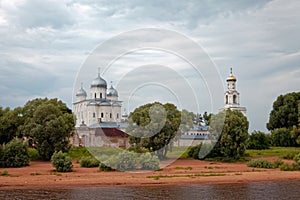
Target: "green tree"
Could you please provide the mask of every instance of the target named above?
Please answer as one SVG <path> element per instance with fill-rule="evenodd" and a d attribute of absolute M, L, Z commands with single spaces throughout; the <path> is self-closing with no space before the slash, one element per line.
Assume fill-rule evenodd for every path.
<path fill-rule="evenodd" d="M 194 124 L 198 124 L 202 122 L 205 122 L 206 125 L 209 125 L 212 114 L 213 113 L 209 113 L 209 115 L 206 110 L 203 114 L 203 115 L 197 113 L 197 114 L 192 113 L 194 112 L 189 112 L 190 115 L 192 115 Z"/>
<path fill-rule="evenodd" d="M 247 149 L 255 149 L 260 150 L 265 149 L 269 149 L 270 145 L 270 141 L 268 136 L 264 133 L 260 131 L 254 131 L 250 136 L 248 140 L 247 141 Z"/>
<path fill-rule="evenodd" d="M 300 92 L 292 92 L 294 93 L 289 93 L 284 95 L 280 95 L 273 104 L 273 108 L 271 112 L 269 117 L 269 121 L 267 125 L 268 130 L 274 130 L 277 128 L 291 128 L 299 123 L 299 117 L 300 97 Z"/>
<path fill-rule="evenodd" d="M 272 145 L 275 146 L 287 147 L 296 146 L 296 142 L 292 137 L 290 133 L 290 129 L 284 127 L 282 128 L 276 128 L 276 129 L 272 131 L 271 136 L 272 141 Z"/>
<path fill-rule="evenodd" d="M 56 151 L 61 151 L 66 152 L 69 148 L 69 138 L 72 131 L 74 127 L 74 117 L 70 110 L 63 102 L 56 99 L 46 99 L 36 99 L 27 103 L 24 107 L 23 111 L 25 118 L 24 125 L 20 126 L 19 129 L 20 135 L 27 137 L 32 145 L 36 146 L 40 156 L 46 160 L 50 160 L 52 154 Z"/>
<path fill-rule="evenodd" d="M 267 129 L 271 130 L 272 136 L 272 142 L 274 146 L 296 146 L 300 144 L 300 115 L 299 111 L 300 107 L 300 92 L 289 93 L 284 95 L 280 95 L 273 104 L 273 108 L 270 114 L 269 121 L 267 124 Z"/>
<path fill-rule="evenodd" d="M 240 158 L 244 154 L 246 147 L 246 141 L 248 137 L 248 131 L 249 123 L 244 115 L 240 111 L 234 110 L 232 111 L 228 109 L 228 110 L 221 112 L 217 115 L 213 115 L 211 119 L 211 131 L 212 135 L 216 135 L 221 134 L 212 150 L 206 157 L 223 157 L 227 158 L 236 159 Z"/>
<path fill-rule="evenodd" d="M 300 145 L 300 126 L 299 125 L 297 126 L 293 126 L 292 130 L 290 132 L 291 137 L 295 140 L 298 145 Z"/>
<path fill-rule="evenodd" d="M 192 118 L 187 115 L 181 115 L 181 112 L 177 109 L 175 105 L 169 103 L 163 104 L 156 102 L 144 105 L 137 108 L 130 114 L 129 124 L 126 131 L 129 135 L 129 141 L 133 148 L 137 151 L 142 151 L 145 149 L 151 152 L 156 152 L 158 157 L 161 159 L 166 157 L 167 152 L 177 135 L 181 134 L 188 124 L 192 124 Z"/>
<path fill-rule="evenodd" d="M 181 112 L 180 126 L 180 130 L 181 132 L 185 132 L 189 130 L 193 127 L 193 118 L 194 114 L 193 113 L 188 111 L 184 109 Z"/>
<path fill-rule="evenodd" d="M 298 103 L 298 122 L 296 126 L 295 124 L 292 128 L 290 133 L 292 138 L 295 139 L 297 144 L 300 145 L 300 103 Z"/>
<path fill-rule="evenodd" d="M 5 166 L 4 157 L 4 144 L 0 144 L 0 167 L 4 167 Z"/>
<path fill-rule="evenodd" d="M 22 114 L 22 108 L 19 108 L 19 107 L 12 110 L 11 110 L 8 108 L 7 108 L 3 110 L 0 106 L 0 144 L 7 143 L 13 139 L 17 135 L 17 131 L 19 126 L 24 123 L 24 118 Z"/>
<path fill-rule="evenodd" d="M 210 122 L 212 116 L 212 113 L 209 113 L 209 114 L 205 111 L 203 115 L 203 119 L 205 122 L 207 126 L 208 124 L 209 126 Z"/>

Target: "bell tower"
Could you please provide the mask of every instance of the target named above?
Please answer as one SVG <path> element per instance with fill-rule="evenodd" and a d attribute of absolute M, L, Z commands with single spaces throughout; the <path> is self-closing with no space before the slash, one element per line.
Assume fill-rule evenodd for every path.
<path fill-rule="evenodd" d="M 237 80 L 235 76 L 234 76 L 232 72 L 232 68 L 230 68 L 230 72 L 229 76 L 226 80 L 227 84 L 227 90 L 224 94 L 224 109 L 239 110 L 245 115 L 246 115 L 246 108 L 244 107 L 240 107 L 240 94 L 236 89 L 236 84 Z"/>

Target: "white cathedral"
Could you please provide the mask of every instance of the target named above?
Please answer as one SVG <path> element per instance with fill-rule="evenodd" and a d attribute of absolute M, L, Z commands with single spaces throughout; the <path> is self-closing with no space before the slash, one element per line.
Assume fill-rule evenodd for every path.
<path fill-rule="evenodd" d="M 80 88 L 76 94 L 76 101 L 73 103 L 74 107 L 74 113 L 76 117 L 76 128 L 83 124 L 89 127 L 93 127 L 94 124 L 121 123 L 122 121 L 122 117 L 121 113 L 122 101 L 118 100 L 118 93 L 116 89 L 111 85 L 109 89 L 107 89 L 107 82 L 100 76 L 100 72 L 98 72 L 98 76 L 92 81 L 90 88 L 90 95 L 88 99 L 87 93 L 84 89 L 82 83 Z M 224 108 L 220 109 L 221 110 L 228 109 L 241 111 L 246 116 L 246 108 L 240 106 L 240 93 L 236 89 L 236 84 L 237 80 L 232 72 L 232 68 L 230 68 L 230 73 L 228 78 L 226 79 L 227 83 L 227 90 L 224 94 Z"/>
<path fill-rule="evenodd" d="M 75 133 L 72 139 L 72 144 L 76 146 L 80 145 L 87 146 L 110 147 L 129 147 L 128 135 L 124 132 L 128 124 L 123 119 L 128 118 L 127 114 L 121 115 L 122 102 L 118 98 L 118 91 L 111 85 L 109 89 L 107 89 L 107 82 L 100 76 L 100 72 L 98 72 L 98 76 L 93 80 L 90 86 L 90 91 L 89 98 L 81 83 L 81 87 L 76 94 L 76 99 L 73 105 L 73 110 L 76 118 Z M 227 90 L 224 94 L 224 107 L 220 111 L 229 109 L 241 111 L 246 116 L 246 108 L 240 106 L 240 94 L 236 89 L 237 78 L 232 73 L 232 69 L 231 67 L 229 76 L 226 80 L 227 84 Z M 205 140 L 209 133 L 209 126 L 195 125 L 192 129 L 183 134 L 180 138 L 174 145 L 177 146 L 196 145 Z"/>
<path fill-rule="evenodd" d="M 227 109 L 234 110 L 238 110 L 242 112 L 244 116 L 245 114 L 246 116 L 246 108 L 244 107 L 240 107 L 240 94 L 236 89 L 236 84 L 237 80 L 235 76 L 232 73 L 232 68 L 230 68 L 230 74 L 228 78 L 226 79 L 227 83 L 227 87 L 228 89 L 224 94 L 224 108 L 220 109 L 222 110 Z"/>
<path fill-rule="evenodd" d="M 98 72 L 98 76 L 93 80 L 90 86 L 90 93 L 88 98 L 87 92 L 84 89 L 81 83 L 81 88 L 77 91 L 76 96 L 76 100 L 73 104 L 74 113 L 76 118 L 76 127 L 83 125 L 85 125 L 89 127 L 101 123 L 107 123 L 112 122 L 116 123 L 121 122 L 121 113 L 122 101 L 118 101 L 118 93 L 116 89 L 111 85 L 109 89 L 107 89 L 107 82 L 100 76 L 100 72 Z"/>

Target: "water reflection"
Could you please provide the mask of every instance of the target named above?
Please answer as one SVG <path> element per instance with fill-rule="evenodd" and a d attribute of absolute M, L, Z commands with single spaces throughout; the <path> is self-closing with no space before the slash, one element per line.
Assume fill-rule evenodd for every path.
<path fill-rule="evenodd" d="M 283 182 L 261 182 L 247 183 L 225 184 L 209 184 L 173 185 L 138 186 L 102 186 L 80 187 L 68 187 L 62 188 L 56 187 L 44 188 L 38 187 L 24 188 L 0 187 L 0 199 L 54 199 L 52 200 L 61 199 L 104 199 L 108 200 L 117 199 L 170 199 L 174 200 L 187 199 L 264 199 L 299 199 L 300 195 L 299 196 L 300 181 L 287 181 Z"/>

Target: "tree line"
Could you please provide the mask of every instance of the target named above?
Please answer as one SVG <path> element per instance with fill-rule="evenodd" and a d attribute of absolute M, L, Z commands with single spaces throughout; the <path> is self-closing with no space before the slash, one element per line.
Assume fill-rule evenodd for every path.
<path fill-rule="evenodd" d="M 70 147 L 69 142 L 69 138 L 74 128 L 74 116 L 69 108 L 61 101 L 57 99 L 38 98 L 27 102 L 23 107 L 18 107 L 13 109 L 0 107 L 0 144 L 2 144 L 1 149 L 2 154 L 6 152 L 6 154 L 2 156 L 2 163 L 6 162 L 4 159 L 9 153 L 6 147 L 10 144 L 10 142 L 19 139 L 23 142 L 23 140 L 27 143 L 26 145 L 37 149 L 41 160 L 49 160 L 55 151 L 61 151 L 66 152 Z"/>
<path fill-rule="evenodd" d="M 271 141 L 273 146 L 286 146 L 284 147 L 293 146 L 300 146 L 300 92 L 293 92 L 278 96 L 276 100 L 273 103 L 273 107 L 270 113 L 269 120 L 266 126 L 271 132 Z"/>
<path fill-rule="evenodd" d="M 192 128 L 194 124 L 209 125 L 210 135 L 213 144 L 195 147 L 189 152 L 192 157 L 224 157 L 237 159 L 243 156 L 246 148 L 253 149 L 264 149 L 270 146 L 300 146 L 300 92 L 294 92 L 279 96 L 274 102 L 267 127 L 272 133 L 269 135 L 259 131 L 248 134 L 249 123 L 247 119 L 241 112 L 237 111 L 226 110 L 217 114 L 209 114 L 206 112 L 202 115 L 193 113 L 186 110 L 179 111 L 175 105 L 168 103 L 164 104 L 157 102 L 144 105 L 135 109 L 130 115 L 126 132 L 129 136 L 129 141 L 131 145 L 131 150 L 139 152 L 150 152 L 157 155 L 161 159 L 166 158 L 167 152 L 172 150 L 173 142 L 179 139 L 182 133 Z M 28 160 L 25 152 L 23 161 L 13 159 L 22 158 L 22 156 L 13 156 L 12 152 L 18 152 L 21 154 L 29 146 L 37 149 L 41 159 L 46 160 L 50 160 L 53 153 L 59 151 L 66 152 L 70 148 L 69 139 L 74 128 L 74 116 L 69 108 L 61 101 L 57 99 L 38 98 L 27 102 L 23 107 L 18 107 L 14 109 L 0 107 L 0 166 L 9 166 L 9 163 L 19 163 L 28 164 Z"/>

